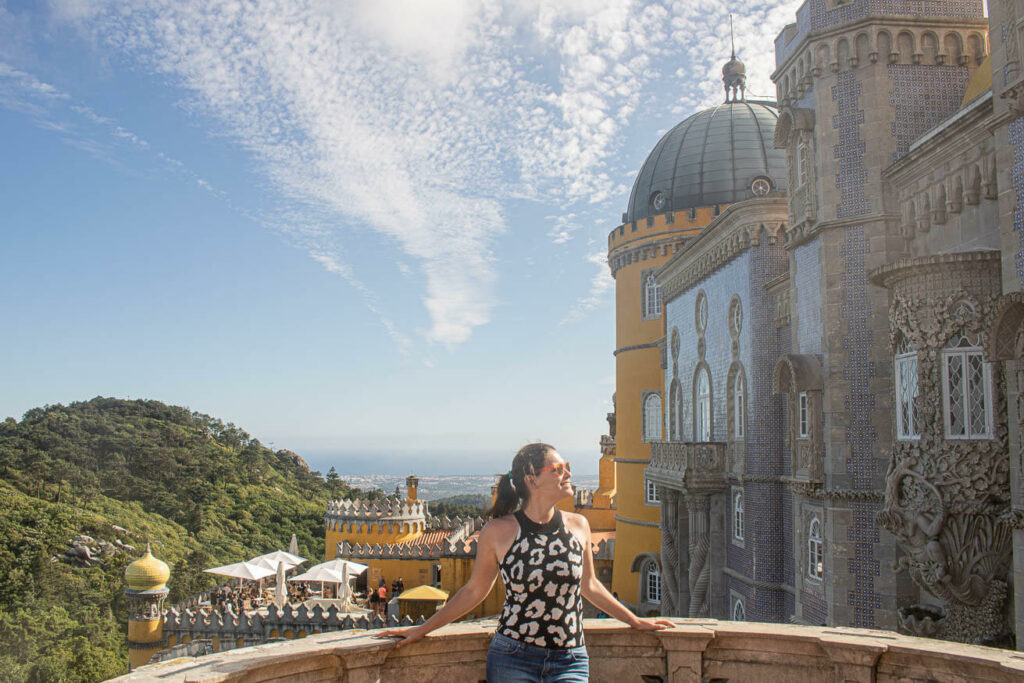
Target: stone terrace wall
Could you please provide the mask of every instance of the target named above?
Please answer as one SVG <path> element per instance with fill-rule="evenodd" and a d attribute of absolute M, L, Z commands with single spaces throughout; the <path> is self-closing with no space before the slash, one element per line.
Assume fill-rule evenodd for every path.
<path fill-rule="evenodd" d="M 595 683 L 661 680 L 680 683 L 759 681 L 790 682 L 816 681 L 842 683 L 1008 682 L 1024 680 L 1024 654 L 1015 652 L 900 635 L 892 632 L 846 628 L 819 628 L 777 624 L 676 619 L 674 629 L 655 632 L 636 632 L 610 619 L 586 620 L 586 638 L 591 659 L 591 680 Z M 453 624 L 410 646 L 396 649 L 393 641 L 375 639 L 365 632 L 324 633 L 298 640 L 246 648 L 198 658 L 186 658 L 142 667 L 116 681 L 262 682 L 283 680 L 360 682 L 405 680 L 459 682 L 484 680 L 486 652 L 495 624 L 492 620 Z"/>

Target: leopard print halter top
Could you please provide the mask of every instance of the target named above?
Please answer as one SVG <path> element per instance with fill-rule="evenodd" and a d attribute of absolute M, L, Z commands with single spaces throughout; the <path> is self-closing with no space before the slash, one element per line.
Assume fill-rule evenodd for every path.
<path fill-rule="evenodd" d="M 497 631 L 502 635 L 540 647 L 553 648 L 571 648 L 583 645 L 581 581 L 583 574 L 583 550 L 581 542 L 565 528 L 560 511 L 556 509 L 553 518 L 545 524 L 538 524 L 529 519 L 521 510 L 514 513 L 520 527 L 517 537 L 499 565 L 506 596 Z"/>

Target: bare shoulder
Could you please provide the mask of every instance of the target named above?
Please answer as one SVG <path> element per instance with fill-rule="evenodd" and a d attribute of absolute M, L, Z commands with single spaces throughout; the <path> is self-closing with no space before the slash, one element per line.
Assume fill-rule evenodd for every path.
<path fill-rule="evenodd" d="M 513 541 L 518 531 L 518 523 L 513 515 L 507 515 L 505 516 L 493 519 L 487 522 L 480 533 L 480 544 L 492 544 L 497 548 L 505 547 L 505 550 Z"/>
<path fill-rule="evenodd" d="M 495 560 L 499 562 L 504 557 L 515 540 L 519 526 L 513 514 L 489 520 L 480 532 L 479 543 L 481 548 L 488 548 Z"/>

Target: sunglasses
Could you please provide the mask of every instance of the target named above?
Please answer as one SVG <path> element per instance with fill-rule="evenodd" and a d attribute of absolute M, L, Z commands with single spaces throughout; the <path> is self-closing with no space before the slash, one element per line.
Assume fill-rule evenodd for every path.
<path fill-rule="evenodd" d="M 550 470 L 555 472 L 556 476 L 561 477 L 567 473 L 571 473 L 571 468 L 569 462 L 560 462 L 543 467 L 537 472 L 538 476 Z"/>

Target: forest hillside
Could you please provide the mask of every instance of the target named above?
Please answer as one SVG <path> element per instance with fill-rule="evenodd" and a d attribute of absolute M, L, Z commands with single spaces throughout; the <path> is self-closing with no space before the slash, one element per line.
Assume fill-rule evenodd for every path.
<path fill-rule="evenodd" d="M 297 535 L 300 555 L 319 561 L 323 551 L 323 515 L 329 498 L 377 497 L 383 494 L 352 489 L 334 475 L 325 480 L 292 451 L 268 449 L 240 428 L 207 415 L 155 401 L 96 398 L 90 401 L 31 409 L 18 421 L 12 418 L 0 423 L 0 638 L 0 681 L 98 681 L 127 672 L 124 568 L 152 542 L 154 553 L 171 567 L 169 605 L 213 584 L 216 579 L 202 569 L 286 547 L 293 533 Z"/>

